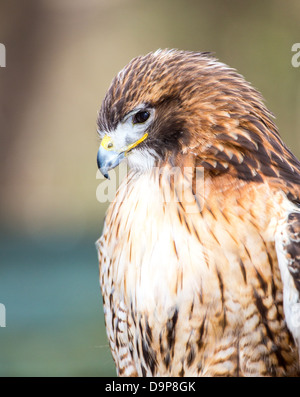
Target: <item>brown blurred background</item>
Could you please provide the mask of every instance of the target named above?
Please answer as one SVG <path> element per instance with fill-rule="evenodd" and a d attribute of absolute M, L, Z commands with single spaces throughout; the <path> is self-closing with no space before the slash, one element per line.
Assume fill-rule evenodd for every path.
<path fill-rule="evenodd" d="M 296 0 L 209 0 L 26 0 L 0 0 L 0 42 L 6 46 L 6 68 L 0 68 L 0 215 L 1 219 L 0 236 L 0 302 L 6 305 L 8 327 L 0 329 L 0 376 L 106 376 L 115 374 L 106 339 L 98 283 L 97 259 L 94 244 L 101 232 L 106 205 L 96 201 L 96 155 L 99 142 L 96 133 L 97 112 L 106 90 L 115 74 L 133 57 L 160 48 L 177 48 L 189 50 L 212 51 L 222 61 L 235 68 L 262 93 L 268 106 L 276 116 L 276 122 L 285 141 L 295 154 L 300 158 L 300 69 L 292 66 L 292 45 L 300 41 L 300 2 Z"/>

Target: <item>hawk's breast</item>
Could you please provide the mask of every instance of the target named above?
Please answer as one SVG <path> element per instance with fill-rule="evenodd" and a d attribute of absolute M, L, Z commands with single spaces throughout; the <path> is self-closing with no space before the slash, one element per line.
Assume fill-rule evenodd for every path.
<path fill-rule="evenodd" d="M 191 187 L 182 200 L 178 200 L 180 190 L 184 187 L 184 178 L 178 179 L 154 170 L 141 174 L 131 174 L 121 185 L 115 200 L 109 208 L 99 248 L 100 254 L 100 279 L 106 314 L 106 326 L 115 361 L 120 375 L 211 375 L 215 376 L 245 374 L 283 374 L 293 371 L 293 364 L 296 354 L 284 321 L 282 305 L 282 288 L 274 245 L 270 237 L 269 207 L 267 198 L 270 193 L 261 185 L 261 191 L 249 190 L 245 196 L 252 195 L 254 207 L 252 211 L 247 208 L 241 192 L 236 189 L 234 194 L 226 194 L 226 201 L 221 194 L 207 197 L 202 208 L 200 197 L 194 197 Z M 260 225 L 254 225 L 255 211 L 260 213 Z M 209 184 L 206 192 L 212 192 Z"/>

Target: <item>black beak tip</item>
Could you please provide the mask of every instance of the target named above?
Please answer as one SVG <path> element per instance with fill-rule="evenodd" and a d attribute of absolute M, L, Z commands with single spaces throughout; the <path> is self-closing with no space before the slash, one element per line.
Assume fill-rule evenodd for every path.
<path fill-rule="evenodd" d="M 110 180 L 110 178 L 108 172 L 102 168 L 101 170 L 101 168 L 100 159 L 98 154 L 97 159 L 97 164 L 98 168 L 102 174 L 106 179 Z"/>
<path fill-rule="evenodd" d="M 103 172 L 100 170 L 105 178 L 109 180 L 110 180 L 110 179 L 109 175 L 107 171 L 105 172 Z"/>

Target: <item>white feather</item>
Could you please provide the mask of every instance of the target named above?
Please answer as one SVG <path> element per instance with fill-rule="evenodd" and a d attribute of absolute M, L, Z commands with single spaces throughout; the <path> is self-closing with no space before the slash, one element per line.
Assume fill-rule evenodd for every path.
<path fill-rule="evenodd" d="M 283 284 L 283 301 L 285 317 L 287 325 L 295 340 L 298 346 L 299 352 L 300 354 L 300 299 L 299 292 L 296 287 L 292 276 L 288 268 L 288 261 L 287 252 L 284 246 L 289 243 L 289 238 L 287 228 L 287 219 L 290 212 L 300 212 L 298 208 L 288 201 L 287 205 L 286 219 L 279 224 L 275 237 L 275 244 L 279 267 Z"/>

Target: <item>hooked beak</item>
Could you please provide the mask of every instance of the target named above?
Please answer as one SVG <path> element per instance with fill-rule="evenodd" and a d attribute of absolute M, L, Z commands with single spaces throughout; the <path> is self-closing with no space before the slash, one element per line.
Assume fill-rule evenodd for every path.
<path fill-rule="evenodd" d="M 97 164 L 100 171 L 103 175 L 105 178 L 110 179 L 108 173 L 109 170 L 115 168 L 125 157 L 125 156 L 124 152 L 119 153 L 115 151 L 111 150 L 107 150 L 101 145 L 98 151 L 97 156 Z"/>
<path fill-rule="evenodd" d="M 100 171 L 106 179 L 110 179 L 108 173 L 109 170 L 115 168 L 126 156 L 129 151 L 135 147 L 145 139 L 146 139 L 149 134 L 145 133 L 142 138 L 131 144 L 119 150 L 116 150 L 113 140 L 109 135 L 105 135 L 101 142 L 100 147 L 98 151 L 97 158 L 97 164 Z"/>

